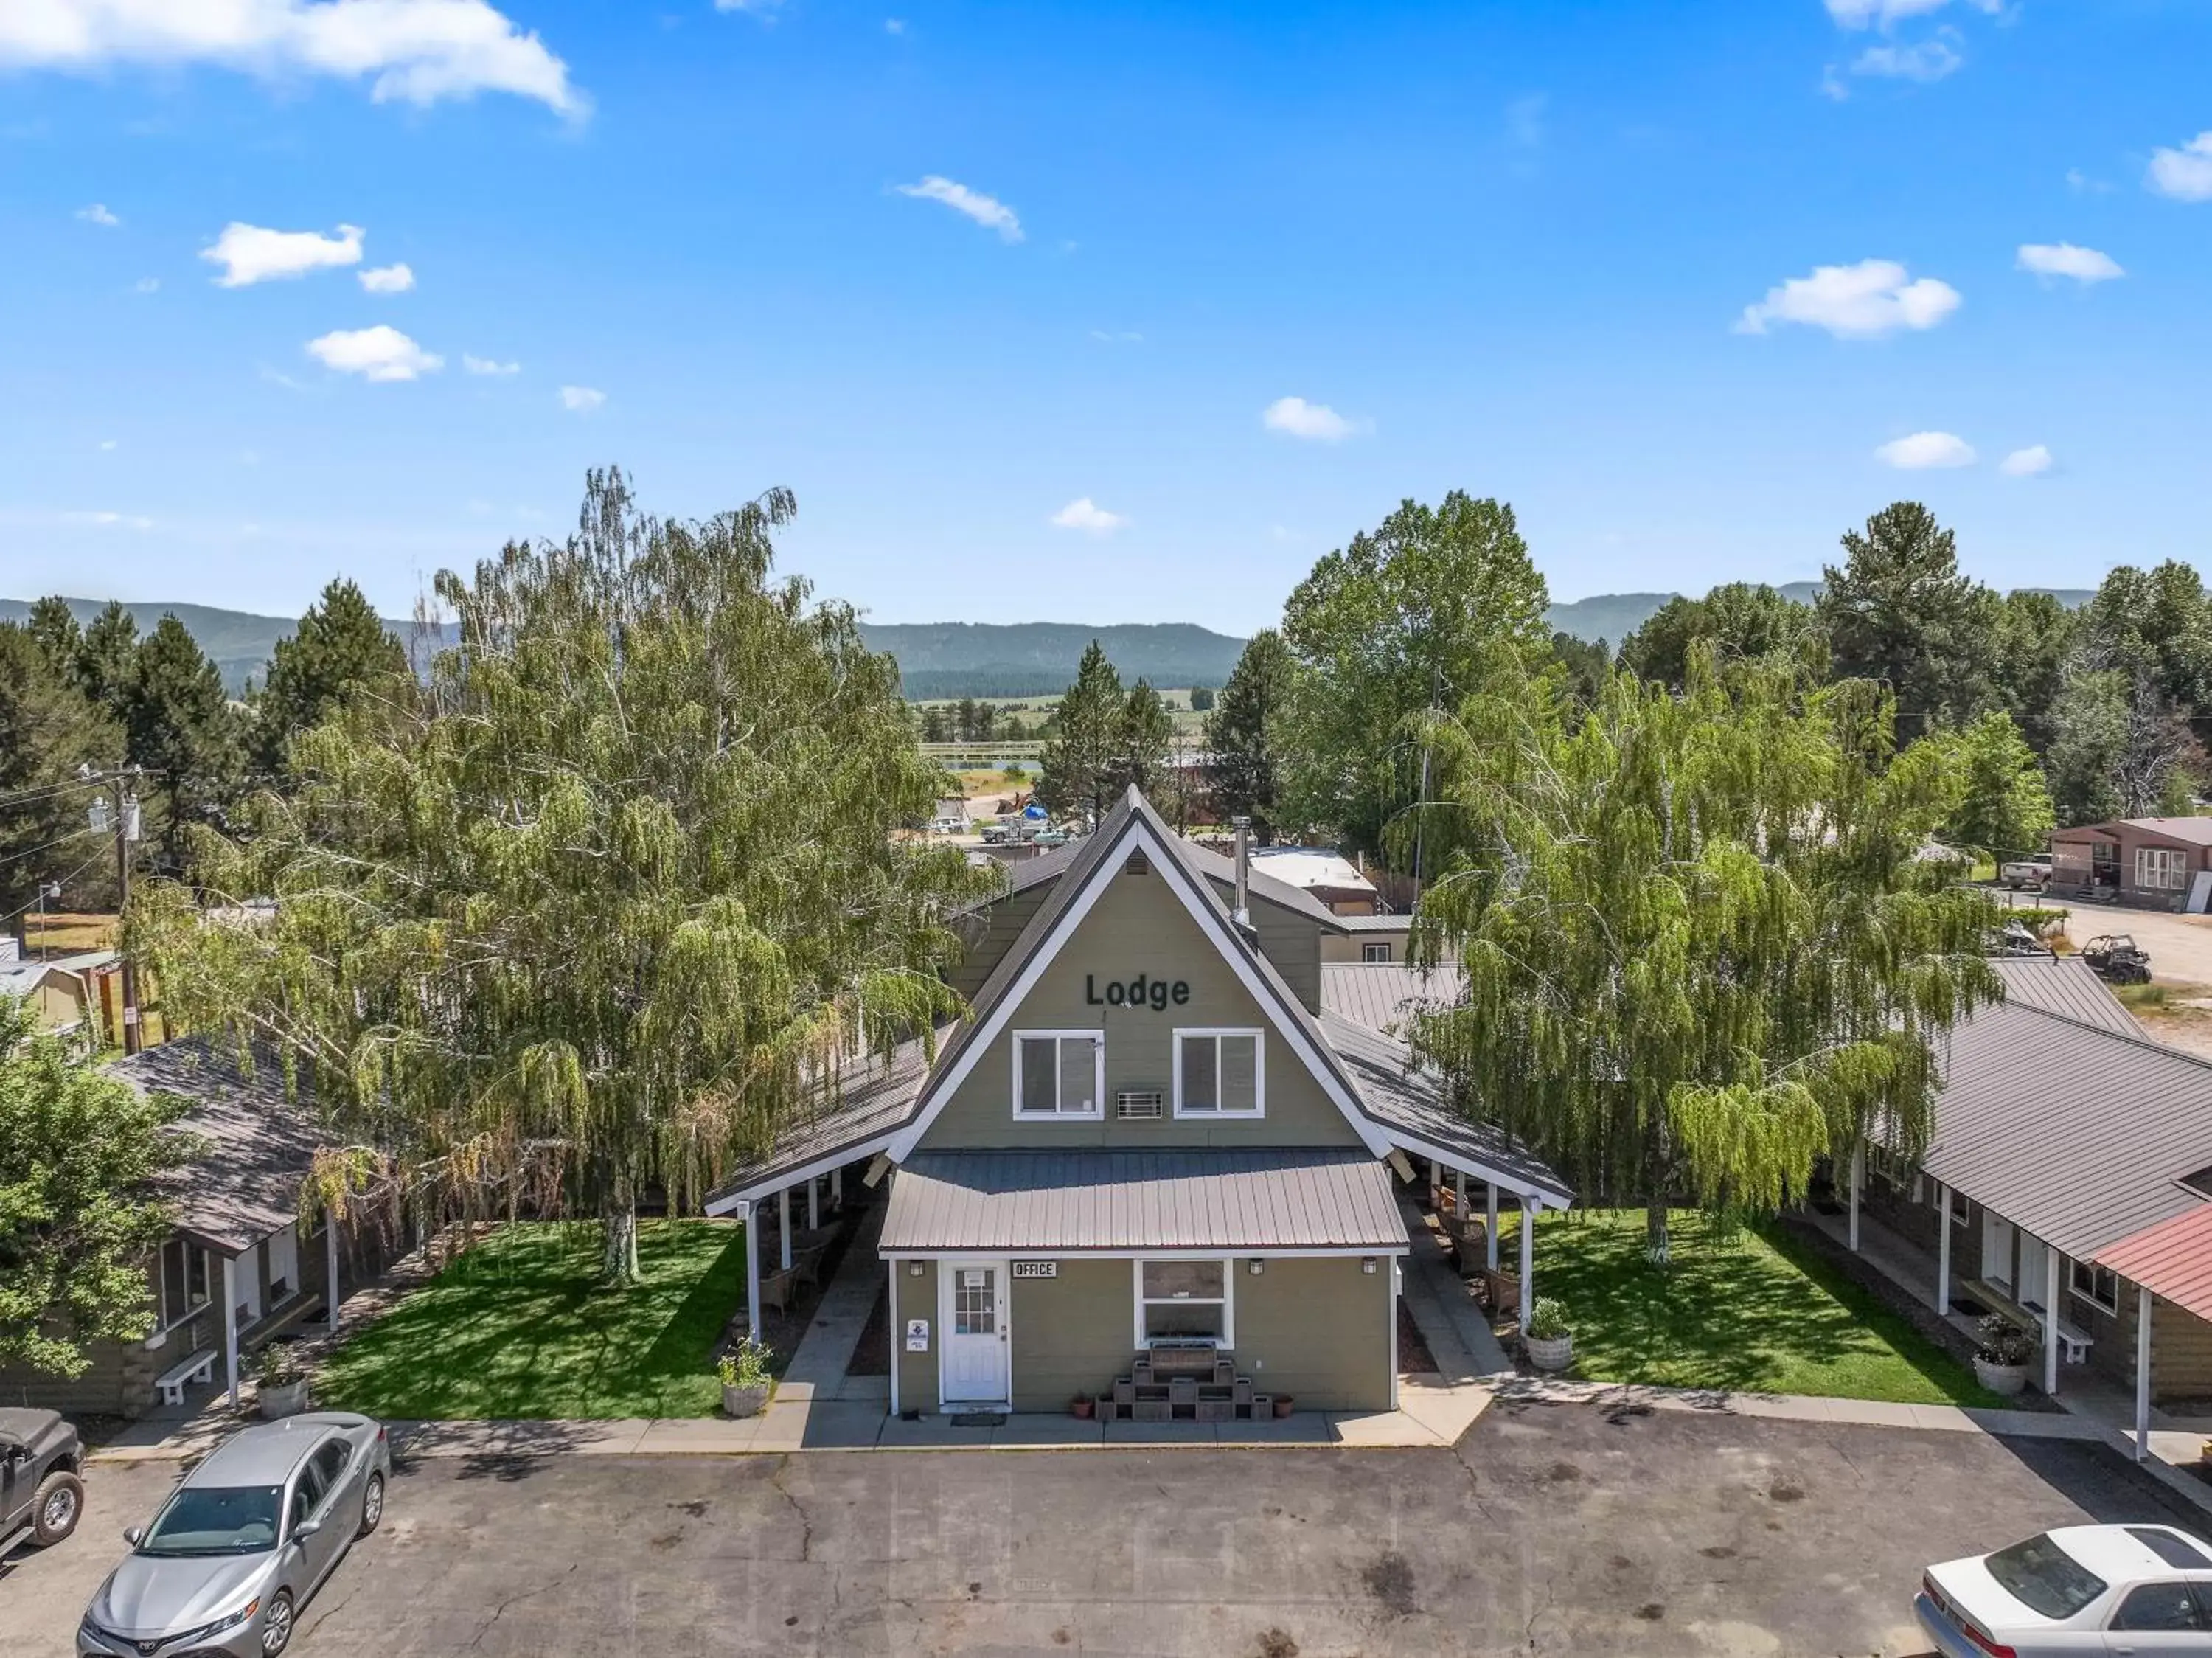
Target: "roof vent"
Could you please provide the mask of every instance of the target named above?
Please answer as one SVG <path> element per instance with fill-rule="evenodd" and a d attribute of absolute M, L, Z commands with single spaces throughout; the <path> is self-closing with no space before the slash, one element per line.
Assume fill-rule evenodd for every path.
<path fill-rule="evenodd" d="M 1124 873 L 1132 875 L 1144 875 L 1151 873 L 1151 867 L 1146 852 L 1140 849 L 1132 852 L 1125 866 Z"/>

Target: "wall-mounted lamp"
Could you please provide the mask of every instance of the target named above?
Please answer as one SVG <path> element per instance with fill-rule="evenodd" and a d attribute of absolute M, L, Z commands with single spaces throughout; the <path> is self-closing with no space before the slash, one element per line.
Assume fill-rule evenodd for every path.
<path fill-rule="evenodd" d="M 1362 1259 L 1361 1268 L 1364 1274 L 1373 1275 L 1377 1271 L 1377 1259 L 1372 1256 Z"/>
<path fill-rule="evenodd" d="M 909 1277 L 918 1278 L 924 1275 L 924 1264 L 918 1260 L 913 1260 L 908 1263 L 908 1270 Z"/>
<path fill-rule="evenodd" d="M 1254 1258 L 1249 1261 L 1249 1273 L 1253 1276 L 1261 1276 L 1265 1264 L 1261 1259 Z"/>

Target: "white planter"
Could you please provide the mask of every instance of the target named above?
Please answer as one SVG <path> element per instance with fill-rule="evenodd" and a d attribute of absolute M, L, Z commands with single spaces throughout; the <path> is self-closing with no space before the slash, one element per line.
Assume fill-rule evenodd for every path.
<path fill-rule="evenodd" d="M 292 1383 L 259 1385 L 257 1389 L 257 1408 L 259 1415 L 265 1419 L 275 1419 L 301 1412 L 307 1408 L 308 1381 L 304 1377 Z"/>
<path fill-rule="evenodd" d="M 764 1409 L 772 1392 L 773 1383 L 750 1387 L 724 1384 L 722 1390 L 722 1406 L 725 1415 L 732 1418 L 744 1418 L 760 1415 Z"/>
<path fill-rule="evenodd" d="M 1978 1381 L 1987 1390 L 2003 1396 L 2015 1396 L 2022 1392 L 2029 1378 L 2031 1369 L 2026 1365 L 2001 1365 L 1990 1363 L 1978 1356 L 1973 1359 L 1973 1368 Z"/>
<path fill-rule="evenodd" d="M 1552 1338 L 1524 1338 L 1529 1362 L 1538 1369 L 1553 1372 L 1565 1370 L 1572 1362 L 1572 1338 L 1571 1334 Z"/>

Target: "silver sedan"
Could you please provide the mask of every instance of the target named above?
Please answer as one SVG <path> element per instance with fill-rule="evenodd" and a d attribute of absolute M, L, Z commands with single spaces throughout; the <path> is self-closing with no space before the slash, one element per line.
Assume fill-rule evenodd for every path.
<path fill-rule="evenodd" d="M 186 1475 L 149 1526 L 125 1532 L 133 1551 L 95 1594 L 77 1632 L 78 1658 L 178 1658 L 178 1655 L 228 1655 L 231 1658 L 277 1658 L 289 1643 L 298 1612 L 355 1541 L 380 1524 L 392 1463 L 385 1429 L 373 1419 L 348 1412 L 308 1413 L 247 1429 L 225 1442 Z"/>

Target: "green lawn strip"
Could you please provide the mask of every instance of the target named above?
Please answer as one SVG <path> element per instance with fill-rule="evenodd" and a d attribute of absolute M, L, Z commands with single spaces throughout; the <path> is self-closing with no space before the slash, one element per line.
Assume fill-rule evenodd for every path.
<path fill-rule="evenodd" d="M 1717 1238 L 1708 1218 L 1691 1210 L 1670 1216 L 1672 1265 L 1657 1270 L 1644 1259 L 1646 1216 L 1641 1209 L 1545 1213 L 1538 1222 L 1534 1267 L 1535 1292 L 1563 1301 L 1574 1332 L 1575 1375 L 1596 1381 L 1915 1403 L 2000 1407 L 2007 1402 L 1979 1387 L 1972 1373 L 1778 1224 L 1747 1225 L 1729 1239 Z M 1517 1221 L 1502 1222 L 1501 1258 L 1517 1259 Z"/>
<path fill-rule="evenodd" d="M 742 1228 L 728 1223 L 687 1220 L 641 1222 L 639 1234 L 640 1284 L 616 1290 L 600 1283 L 600 1228 L 596 1222 L 520 1223 L 494 1233 L 339 1350 L 325 1368 L 314 1389 L 318 1405 L 402 1419 L 599 1419 L 714 1415 L 721 1396 L 708 1357 L 729 1317 L 744 1304 L 744 1254 Z"/>

